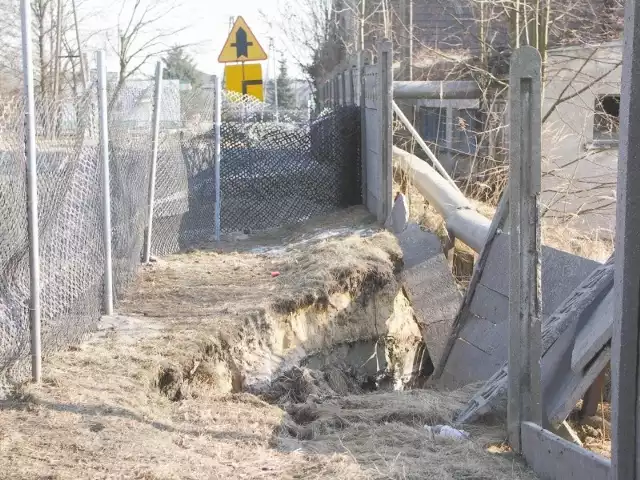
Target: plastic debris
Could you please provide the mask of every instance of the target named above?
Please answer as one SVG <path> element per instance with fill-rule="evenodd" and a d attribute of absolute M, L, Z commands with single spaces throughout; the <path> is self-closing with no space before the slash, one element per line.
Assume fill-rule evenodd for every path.
<path fill-rule="evenodd" d="M 468 439 L 470 435 L 467 431 L 457 429 L 446 425 L 439 425 L 433 426 L 425 425 L 424 428 L 426 430 L 430 433 L 432 437 L 438 436 L 440 437 L 447 438 L 460 439 L 458 440 Z"/>
<path fill-rule="evenodd" d="M 272 272 L 271 273 L 271 277 L 274 278 L 280 276 L 280 272 L 276 271 Z"/>

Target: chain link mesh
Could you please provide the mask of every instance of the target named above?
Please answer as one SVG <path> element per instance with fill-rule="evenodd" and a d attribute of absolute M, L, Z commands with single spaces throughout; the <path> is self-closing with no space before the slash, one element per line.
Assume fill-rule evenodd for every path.
<path fill-rule="evenodd" d="M 308 110 L 275 112 L 274 108 L 251 97 L 223 91 L 222 109 L 220 186 L 221 190 L 221 228 L 223 232 L 262 230 L 300 221 L 344 207 L 361 203 L 360 174 L 360 110 L 356 107 L 343 107 L 324 111 L 311 121 Z M 176 129 L 174 120 L 161 125 L 161 139 L 158 163 L 157 194 L 152 245 L 154 254 L 164 254 L 213 240 L 215 216 L 214 142 L 213 122 L 215 90 L 201 89 L 184 93 L 164 87 L 162 108 L 171 108 L 169 118 L 182 120 L 181 128 Z"/>
<path fill-rule="evenodd" d="M 324 111 L 311 121 L 306 110 L 277 112 L 251 97 L 225 93 L 222 100 L 221 161 L 222 230 L 226 232 L 264 229 L 299 221 L 360 202 L 360 113 L 356 106 Z M 84 95 L 73 98 L 65 96 L 56 103 L 36 98 L 37 156 L 41 290 L 42 346 L 45 354 L 78 341 L 95 327 L 103 308 L 104 268 L 102 175 L 97 124 L 97 85 L 93 83 Z M 160 122 L 152 246 L 154 254 L 167 254 L 213 239 L 215 220 L 214 132 L 214 89 L 203 88 L 183 92 L 178 81 L 164 81 L 161 95 Z M 147 215 L 154 91 L 154 81 L 131 81 L 119 86 L 116 82 L 109 83 L 109 136 L 112 252 L 115 298 L 119 298 L 133 278 L 141 259 Z M 0 380 L 19 380 L 26 374 L 29 351 L 29 251 L 27 229 L 26 166 L 24 142 L 24 104 L 19 97 L 0 101 L 0 314 Z"/>
<path fill-rule="evenodd" d="M 95 323 L 101 309 L 103 260 L 101 201 L 99 183 L 101 176 L 96 137 L 90 126 L 95 100 L 95 87 L 79 98 L 37 103 L 35 120 L 36 126 L 38 209 L 40 253 L 42 343 L 45 354 L 80 339 Z M 2 122 L 3 149 L 1 169 L 3 182 L 0 188 L 0 212 L 3 227 L 0 231 L 0 243 L 2 251 L 0 294 L 0 367 L 11 377 L 18 377 L 24 373 L 19 360 L 27 357 L 29 350 L 29 254 L 26 227 L 26 161 L 24 153 L 24 104 L 20 101 L 5 101 Z"/>

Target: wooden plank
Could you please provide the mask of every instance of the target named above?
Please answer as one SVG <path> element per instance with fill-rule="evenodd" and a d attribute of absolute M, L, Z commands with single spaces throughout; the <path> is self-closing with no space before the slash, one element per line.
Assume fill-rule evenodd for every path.
<path fill-rule="evenodd" d="M 611 351 L 609 347 L 605 347 L 594 359 L 591 365 L 587 368 L 579 372 L 568 371 L 563 383 L 553 392 L 553 396 L 545 400 L 546 414 L 549 424 L 556 424 L 565 420 L 581 398 L 593 384 L 606 367 L 611 358 Z"/>
<path fill-rule="evenodd" d="M 522 450 L 527 463 L 542 480 L 608 480 L 611 464 L 607 459 L 565 440 L 533 423 L 525 422 L 521 426 L 522 436 Z"/>
<path fill-rule="evenodd" d="M 578 333 L 572 353 L 571 365 L 573 371 L 579 372 L 585 368 L 592 360 L 595 355 L 607 344 L 611 341 L 613 329 L 613 302 L 614 292 L 612 287 L 602 300 L 588 317 L 586 324 Z"/>

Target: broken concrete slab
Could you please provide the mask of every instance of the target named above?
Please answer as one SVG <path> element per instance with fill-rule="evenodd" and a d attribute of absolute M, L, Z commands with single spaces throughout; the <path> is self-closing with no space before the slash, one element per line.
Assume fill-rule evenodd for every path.
<path fill-rule="evenodd" d="M 509 235 L 499 234 L 495 238 L 489 252 L 487 262 L 471 299 L 467 301 L 468 307 L 462 312 L 458 328 L 451 350 L 445 359 L 438 385 L 445 388 L 459 388 L 471 382 L 487 381 L 495 370 L 488 371 L 487 366 L 501 365 L 507 361 L 509 270 Z M 542 257 L 542 274 L 543 318 L 549 318 L 564 299 L 568 297 L 584 278 L 588 275 L 600 264 L 584 258 L 543 246 Z M 481 355 L 467 347 L 470 344 L 485 355 Z M 472 355 L 466 358 L 466 354 Z"/>
<path fill-rule="evenodd" d="M 590 362 L 588 368 L 578 372 L 573 371 L 571 365 L 571 354 L 573 350 L 577 332 L 589 323 L 589 317 L 598 311 L 598 306 L 606 296 L 613 281 L 613 256 L 606 263 L 599 266 L 565 299 L 555 312 L 544 320 L 542 336 L 542 370 L 543 398 L 546 421 L 550 423 L 557 423 L 562 421 L 604 368 L 610 357 L 610 353 L 607 348 L 601 350 Z M 506 361 L 473 397 L 465 410 L 458 415 L 457 422 L 466 423 L 488 414 L 504 415 L 507 387 L 507 366 Z"/>
<path fill-rule="evenodd" d="M 443 252 L 441 242 L 437 236 L 414 223 L 410 223 L 405 230 L 397 235 L 398 240 L 403 252 L 404 268 L 402 275 L 402 280 L 405 293 L 410 300 L 419 323 L 422 327 L 425 341 L 432 363 L 436 365 L 440 360 L 461 300 L 461 295 Z"/>

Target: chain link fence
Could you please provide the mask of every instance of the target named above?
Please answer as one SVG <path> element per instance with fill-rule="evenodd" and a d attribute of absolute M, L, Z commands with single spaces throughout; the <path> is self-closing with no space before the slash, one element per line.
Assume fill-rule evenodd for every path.
<path fill-rule="evenodd" d="M 93 327 L 101 311 L 103 262 L 101 197 L 99 187 L 100 169 L 97 138 L 91 128 L 91 120 L 95 104 L 95 87 L 79 98 L 37 103 L 36 111 L 37 168 L 39 204 L 38 209 L 40 252 L 42 342 L 45 354 L 78 340 Z M 0 373 L 9 378 L 21 378 L 26 365 L 18 361 L 29 357 L 29 256 L 26 215 L 27 205 L 25 176 L 26 166 L 24 151 L 24 103 L 20 100 L 5 100 L 1 123 L 2 149 L 0 156 L 0 259 Z"/>
<path fill-rule="evenodd" d="M 308 111 L 278 112 L 250 97 L 224 93 L 222 101 L 220 193 L 222 232 L 260 230 L 300 221 L 361 202 L 360 173 L 360 112 L 356 106 L 324 111 L 311 119 Z M 45 354 L 79 341 L 94 328 L 104 307 L 104 226 L 97 106 L 97 85 L 93 82 L 84 94 L 73 98 L 67 94 L 56 103 L 36 97 L 37 170 L 39 203 L 42 345 Z M 177 81 L 164 81 L 162 85 L 152 250 L 158 256 L 213 240 L 215 223 L 214 124 L 214 88 L 183 91 Z M 30 291 L 24 132 L 24 105 L 20 97 L 0 101 L 0 384 L 23 379 L 27 373 L 30 348 L 29 303 Z M 113 274 L 115 299 L 121 297 L 140 265 L 145 233 L 152 147 L 152 118 L 155 86 L 153 81 L 132 81 L 119 85 L 113 82 L 108 85 L 109 111 L 108 115 Z"/>
<path fill-rule="evenodd" d="M 308 110 L 276 112 L 274 108 L 251 97 L 223 91 L 222 104 L 220 185 L 221 193 L 221 230 L 226 233 L 262 230 L 302 221 L 349 206 L 361 204 L 360 111 L 358 107 L 346 106 L 324 111 L 311 119 Z M 159 255 L 213 241 L 215 218 L 214 131 L 213 119 L 215 90 L 203 89 L 183 93 L 164 87 L 162 95 L 162 108 L 170 108 L 170 118 L 181 119 L 181 127 L 176 129 L 173 120 L 161 124 L 152 251 Z"/>

